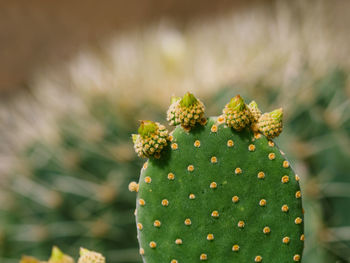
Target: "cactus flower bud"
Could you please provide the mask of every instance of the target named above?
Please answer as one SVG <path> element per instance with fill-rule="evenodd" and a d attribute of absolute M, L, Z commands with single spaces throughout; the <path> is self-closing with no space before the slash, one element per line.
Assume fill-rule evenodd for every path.
<path fill-rule="evenodd" d="M 283 127 L 283 121 L 282 123 L 283 115 L 283 109 L 281 108 L 273 111 L 269 113 L 265 113 L 259 118 L 258 125 L 259 131 L 264 134 L 267 138 L 271 139 L 276 137 L 280 134 L 281 134 Z"/>
<path fill-rule="evenodd" d="M 203 123 L 204 115 L 204 107 L 203 103 L 192 94 L 187 92 L 182 99 L 176 97 L 172 97 L 171 104 L 167 113 L 167 119 L 170 125 L 175 126 L 180 125 L 187 129 L 193 127 L 198 123 Z"/>
<path fill-rule="evenodd" d="M 132 139 L 134 143 L 134 148 L 137 154 L 141 157 L 149 157 L 154 155 L 156 158 L 160 156 L 160 153 L 167 144 L 169 137 L 168 130 L 162 125 L 158 123 L 150 121 L 141 121 L 140 128 L 139 126 L 138 133 L 140 134 L 133 134 Z"/>
<path fill-rule="evenodd" d="M 230 127 L 233 127 L 235 130 L 240 131 L 250 124 L 251 115 L 243 99 L 240 95 L 238 95 L 233 98 L 230 101 L 225 107 L 223 110 L 223 112 L 226 124 Z"/>
<path fill-rule="evenodd" d="M 78 263 L 105 263 L 105 257 L 101 254 L 97 252 L 91 251 L 87 249 L 83 248 L 80 248 L 80 259 L 79 257 Z"/>

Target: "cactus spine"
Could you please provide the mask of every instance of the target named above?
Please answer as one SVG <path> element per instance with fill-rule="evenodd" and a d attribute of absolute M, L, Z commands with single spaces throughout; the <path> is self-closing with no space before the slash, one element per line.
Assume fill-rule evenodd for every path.
<path fill-rule="evenodd" d="M 145 163 L 142 169 L 139 184 L 132 182 L 129 186 L 130 190 L 138 192 L 136 216 L 140 253 L 146 263 L 170 262 L 169 263 L 209 261 L 219 263 L 226 262 L 299 262 L 302 256 L 304 236 L 303 231 L 303 217 L 300 188 L 298 182 L 299 178 L 293 171 L 284 156 L 270 138 L 277 136 L 281 130 L 281 109 L 261 117 L 255 102 L 247 106 L 238 94 L 225 107 L 223 116 L 207 118 L 207 122 L 199 122 L 190 129 L 182 122 L 169 136 L 170 145 L 164 147 L 157 158 L 150 157 Z M 255 122 L 267 138 L 252 128 Z M 186 116 L 188 109 L 179 109 L 179 116 Z M 193 101 L 200 101 L 189 93 L 184 96 Z M 172 103 L 168 112 L 169 120 L 169 112 L 175 107 Z M 182 104 L 177 100 L 177 106 Z"/>

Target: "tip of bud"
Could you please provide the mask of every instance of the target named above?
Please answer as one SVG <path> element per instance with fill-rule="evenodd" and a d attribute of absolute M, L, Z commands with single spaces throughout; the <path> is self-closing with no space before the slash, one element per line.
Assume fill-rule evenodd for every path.
<path fill-rule="evenodd" d="M 187 92 L 184 96 L 180 102 L 181 106 L 189 107 L 190 106 L 197 102 L 197 101 L 196 97 L 192 94 L 193 93 Z"/>
<path fill-rule="evenodd" d="M 80 256 L 82 256 L 90 252 L 89 251 L 89 250 L 85 248 L 81 247 L 80 248 Z"/>
<path fill-rule="evenodd" d="M 258 106 L 258 105 L 254 100 L 250 102 L 248 106 L 251 108 L 256 108 L 257 110 Z"/>
<path fill-rule="evenodd" d="M 61 260 L 64 256 L 64 254 L 57 246 L 53 246 L 51 254 L 50 261 L 57 261 Z"/>
<path fill-rule="evenodd" d="M 137 139 L 139 135 L 137 134 L 132 134 L 132 140 L 135 145 Z"/>
<path fill-rule="evenodd" d="M 180 98 L 182 97 L 172 96 L 171 96 L 170 103 L 171 104 L 172 104 L 182 99 Z"/>
<path fill-rule="evenodd" d="M 239 111 L 243 110 L 245 106 L 245 104 L 243 99 L 240 95 L 236 95 L 238 96 L 233 97 L 228 104 L 228 107 L 232 109 L 232 110 Z"/>
<path fill-rule="evenodd" d="M 156 123 L 151 121 L 141 121 L 140 128 L 139 126 L 138 132 L 142 138 L 156 132 L 157 128 L 158 128 Z M 138 137 L 133 136 L 133 140 L 137 138 Z"/>
<path fill-rule="evenodd" d="M 283 116 L 283 110 L 284 109 L 280 108 L 275 110 L 271 112 L 270 113 L 271 117 L 272 117 L 277 120 L 282 120 Z"/>

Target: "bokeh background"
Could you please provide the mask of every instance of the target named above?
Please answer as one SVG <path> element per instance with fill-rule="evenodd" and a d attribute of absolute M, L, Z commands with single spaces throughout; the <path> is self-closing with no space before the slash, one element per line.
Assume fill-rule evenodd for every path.
<path fill-rule="evenodd" d="M 137 179 L 142 162 L 133 151 L 130 134 L 136 131 L 140 118 L 164 122 L 170 95 L 181 95 L 187 91 L 193 92 L 206 103 L 208 115 L 217 115 L 232 95 L 240 94 L 247 100 L 255 99 L 265 112 L 283 105 L 285 112 L 285 130 L 276 141 L 288 156 L 301 179 L 306 221 L 305 263 L 339 263 L 350 262 L 350 90 L 349 82 L 350 66 L 350 2 L 341 0 L 275 1 L 143 0 L 116 1 L 108 0 L 46 1 L 42 0 L 22 1 L 0 1 L 0 248 L 0 263 L 17 263 L 22 255 L 31 255 L 46 261 L 53 245 L 57 245 L 66 253 L 76 257 L 80 246 L 103 252 L 110 263 L 140 263 L 134 221 L 135 195 L 127 190 L 128 182 Z"/>

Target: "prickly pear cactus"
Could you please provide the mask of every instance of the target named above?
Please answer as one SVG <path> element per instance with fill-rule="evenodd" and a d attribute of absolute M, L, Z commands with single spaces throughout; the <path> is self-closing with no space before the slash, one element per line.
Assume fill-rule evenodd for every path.
<path fill-rule="evenodd" d="M 279 134 L 282 128 L 282 111 L 278 110 L 277 118 L 275 113 L 255 114 L 260 111 L 254 102 L 255 117 L 241 97 L 237 96 L 227 104 L 221 116 L 208 118 L 195 123 L 191 126 L 181 124 L 181 120 L 192 119 L 193 115 L 189 109 L 194 108 L 190 103 L 186 103 L 187 110 L 178 107 L 177 115 L 182 117 L 175 123 L 179 125 L 165 139 L 169 142 L 159 154 L 149 156 L 142 169 L 139 183 L 132 182 L 128 189 L 137 192 L 137 208 L 135 212 L 141 254 L 145 263 L 188 263 L 205 261 L 218 263 L 229 262 L 245 263 L 254 262 L 285 263 L 301 261 L 304 237 L 304 226 L 299 177 L 294 173 L 284 155 L 271 139 Z M 154 134 L 146 134 L 157 142 L 160 129 L 164 132 L 158 123 L 147 122 Z M 135 150 L 140 153 L 142 135 L 133 135 L 139 138 Z M 171 104 L 168 114 L 174 114 L 171 110 L 176 106 Z M 191 93 L 192 103 L 198 102 Z M 177 105 L 186 105 L 176 99 Z M 168 116 L 169 121 L 174 124 L 173 118 Z M 189 93 L 182 100 L 188 101 Z M 149 144 L 144 145 L 149 151 Z"/>

